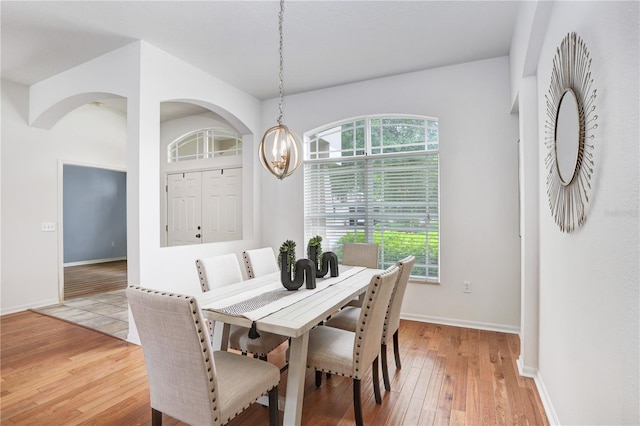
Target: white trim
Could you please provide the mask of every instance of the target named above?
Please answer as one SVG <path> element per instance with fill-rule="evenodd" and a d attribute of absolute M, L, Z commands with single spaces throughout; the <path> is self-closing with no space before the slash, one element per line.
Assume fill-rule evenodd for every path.
<path fill-rule="evenodd" d="M 135 327 L 129 327 L 129 332 L 126 340 L 130 343 L 140 346 L 142 346 L 139 336 Z"/>
<path fill-rule="evenodd" d="M 547 391 L 541 376 L 540 372 L 537 368 L 524 366 L 521 355 L 516 361 L 519 374 L 524 377 L 532 378 L 535 384 L 542 402 L 544 410 L 550 425 L 560 425 L 557 415 L 554 409 Z"/>
<path fill-rule="evenodd" d="M 125 257 L 108 258 L 102 259 L 97 259 L 82 261 L 64 263 L 63 265 L 64 267 L 71 266 L 75 266 L 93 264 L 104 263 L 116 261 L 126 260 L 127 259 L 126 255 Z"/>
<path fill-rule="evenodd" d="M 11 307 L 7 309 L 0 312 L 0 316 L 2 316 L 19 312 L 25 311 L 30 309 L 34 309 L 46 306 L 55 305 L 60 302 L 56 299 L 51 299 L 42 301 L 32 304 L 23 305 L 15 307 Z"/>
<path fill-rule="evenodd" d="M 58 261 L 58 300 L 52 304 L 62 303 L 64 300 L 64 267 L 66 266 L 64 263 L 64 220 L 63 216 L 64 208 L 64 199 L 63 195 L 64 183 L 64 165 L 85 167 L 115 171 L 127 173 L 127 169 L 122 167 L 74 161 L 58 158 L 57 189 L 57 237 L 58 249 L 57 253 Z"/>
<path fill-rule="evenodd" d="M 458 327 L 500 332 L 512 334 L 519 334 L 520 330 L 520 327 L 501 324 L 479 322 L 448 318 L 436 317 L 412 314 L 401 314 L 401 319 L 417 321 Z"/>
<path fill-rule="evenodd" d="M 535 375 L 533 378 L 543 405 L 548 420 L 551 425 L 559 425 L 561 424 L 558 418 L 545 385 L 544 384 L 540 371 L 536 369 Z"/>
<path fill-rule="evenodd" d="M 415 114 L 393 113 L 388 114 L 380 113 L 381 114 L 361 115 L 332 122 L 315 128 L 308 131 L 303 134 L 303 143 L 307 142 L 306 138 L 311 134 L 320 132 L 320 131 L 339 126 L 343 124 L 363 120 L 365 121 L 372 118 L 398 118 L 421 119 L 425 119 L 429 121 L 439 121 L 439 119 L 435 117 Z"/>
<path fill-rule="evenodd" d="M 524 365 L 522 360 L 522 356 L 521 356 L 516 360 L 517 368 L 518 366 L 518 371 L 521 376 L 531 378 L 535 378 L 538 373 L 537 369 L 533 367 L 529 367 Z"/>

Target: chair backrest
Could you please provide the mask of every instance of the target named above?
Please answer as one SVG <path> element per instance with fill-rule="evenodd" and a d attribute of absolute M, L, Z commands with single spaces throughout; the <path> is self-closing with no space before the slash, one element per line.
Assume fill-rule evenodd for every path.
<path fill-rule="evenodd" d="M 151 407 L 189 424 L 220 424 L 218 387 L 212 349 L 203 316 L 196 300 L 191 296 L 185 296 L 130 286 L 127 290 L 128 300 L 142 345 L 150 390 Z"/>
<path fill-rule="evenodd" d="M 264 248 L 243 251 L 243 256 L 248 278 L 253 278 L 263 276 L 274 272 L 278 272 L 279 270 L 273 248 L 267 247 Z"/>
<path fill-rule="evenodd" d="M 241 268 L 236 255 L 231 253 L 207 258 L 196 259 L 196 265 L 203 293 L 204 292 L 216 288 L 239 282 L 243 280 Z"/>
<path fill-rule="evenodd" d="M 342 264 L 354 266 L 362 266 L 375 269 L 378 268 L 378 257 L 379 249 L 377 244 L 367 243 L 344 243 L 343 252 Z"/>
<path fill-rule="evenodd" d="M 380 351 L 380 345 L 387 309 L 399 275 L 399 269 L 397 265 L 393 265 L 382 273 L 374 276 L 371 280 L 368 286 L 358 322 L 353 351 L 354 366 L 353 377 L 360 379 L 364 373 L 378 355 Z"/>
<path fill-rule="evenodd" d="M 396 263 L 400 271 L 397 280 L 396 286 L 391 298 L 384 325 L 382 340 L 383 344 L 387 342 L 399 328 L 400 316 L 401 308 L 405 292 L 415 261 L 415 256 L 410 255 Z"/>

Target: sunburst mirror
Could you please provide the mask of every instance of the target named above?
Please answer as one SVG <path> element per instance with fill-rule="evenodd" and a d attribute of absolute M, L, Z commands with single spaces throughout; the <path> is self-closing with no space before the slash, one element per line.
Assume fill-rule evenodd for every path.
<path fill-rule="evenodd" d="M 592 88 L 593 82 L 591 75 L 591 58 L 583 40 L 574 33 L 569 33 L 563 40 L 557 50 L 554 58 L 549 91 L 546 97 L 547 118 L 545 128 L 545 143 L 547 150 L 545 165 L 547 169 L 547 191 L 550 209 L 556 223 L 563 232 L 571 232 L 582 225 L 586 218 L 586 206 L 589 201 L 594 164 L 593 150 L 595 138 L 594 131 L 598 126 L 596 122 L 598 117 L 595 113 L 596 89 Z"/>

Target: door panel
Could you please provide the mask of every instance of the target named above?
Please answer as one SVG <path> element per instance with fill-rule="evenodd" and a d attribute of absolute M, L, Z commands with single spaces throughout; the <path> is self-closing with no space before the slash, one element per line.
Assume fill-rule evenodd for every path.
<path fill-rule="evenodd" d="M 201 227 L 202 204 L 201 195 L 201 172 L 172 174 L 167 176 L 167 195 L 168 205 L 167 220 L 168 226 L 167 233 L 167 245 L 172 246 L 194 244 L 198 244 L 202 242 L 200 226 Z"/>
<path fill-rule="evenodd" d="M 203 209 L 202 213 L 203 223 L 203 242 L 229 241 L 242 239 L 242 168 L 215 170 L 202 172 L 202 189 Z"/>

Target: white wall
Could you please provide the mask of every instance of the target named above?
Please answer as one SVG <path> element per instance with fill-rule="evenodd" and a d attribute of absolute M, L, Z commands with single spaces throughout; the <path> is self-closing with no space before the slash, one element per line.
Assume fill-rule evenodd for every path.
<path fill-rule="evenodd" d="M 539 131 L 540 281 L 539 376 L 552 407 L 552 415 L 560 424 L 640 424 L 639 293 L 640 272 L 639 149 L 639 6 L 639 2 L 556 2 L 552 13 L 538 66 L 538 126 L 543 129 L 546 111 L 545 101 L 555 50 L 567 33 L 574 31 L 584 40 L 592 58 L 592 75 L 597 93 L 598 128 L 595 134 L 595 168 L 590 202 L 583 227 L 570 234 L 562 233 L 556 225 L 549 210 L 546 192 L 543 140 L 545 132 Z"/>
<path fill-rule="evenodd" d="M 139 116 L 140 130 L 139 162 L 140 192 L 138 199 L 140 212 L 139 217 L 145 219 L 139 223 L 140 243 L 140 284 L 147 287 L 194 293 L 201 291 L 195 267 L 195 258 L 231 252 L 239 256 L 244 249 L 255 247 L 259 236 L 255 223 L 258 195 L 254 189 L 254 170 L 257 166 L 256 144 L 251 142 L 253 135 L 260 132 L 260 103 L 257 99 L 166 53 L 143 42 L 141 60 L 142 67 L 140 77 L 141 83 Z M 199 100 L 201 106 L 207 107 L 227 121 L 240 132 L 246 135 L 243 153 L 243 208 L 244 220 L 243 229 L 244 239 L 239 241 L 176 247 L 160 247 L 160 216 L 159 211 L 161 204 L 160 191 L 160 133 L 159 110 L 160 103 L 166 101 L 185 101 Z"/>
<path fill-rule="evenodd" d="M 538 162 L 539 152 L 537 102 L 537 65 L 544 40 L 549 17 L 553 8 L 553 2 L 521 2 L 510 48 L 511 97 L 513 104 L 513 110 L 519 112 L 520 154 L 520 221 L 521 243 L 521 284 L 520 355 L 517 361 L 520 374 L 535 378 L 538 371 L 539 278 L 539 181 Z"/>
<path fill-rule="evenodd" d="M 58 158 L 71 158 L 77 162 L 127 169 L 128 250 L 129 283 L 155 288 L 192 293 L 200 291 L 195 265 L 195 258 L 233 251 L 240 256 L 241 250 L 258 246 L 259 230 L 256 226 L 260 192 L 253 190 L 256 178 L 253 172 L 258 163 L 253 134 L 260 131 L 260 101 L 184 62 L 177 59 L 144 42 L 136 42 L 27 88 L 3 81 L 2 102 L 2 247 L 2 314 L 58 302 L 59 253 L 56 235 L 60 234 L 57 200 L 58 187 L 57 176 Z M 209 108 L 244 134 L 243 177 L 245 184 L 243 210 L 245 239 L 241 241 L 180 247 L 160 248 L 160 137 L 159 104 L 167 100 L 192 102 Z M 103 132 L 104 140 L 97 151 L 85 140 L 76 140 L 72 123 L 66 125 L 60 120 L 71 106 L 80 106 L 98 94 L 120 94 L 127 98 L 126 149 L 115 150 L 109 144 L 109 133 Z M 40 231 L 40 222 L 58 222 L 58 232 L 44 233 Z M 50 130 L 27 126 L 29 121 L 45 126 L 59 122 Z M 86 131 L 86 135 L 100 134 L 100 126 Z"/>
<path fill-rule="evenodd" d="M 300 134 L 319 126 L 339 120 L 366 114 L 401 113 L 434 116 L 440 119 L 441 217 L 441 285 L 410 284 L 403 304 L 403 317 L 517 332 L 520 319 L 518 208 L 518 159 L 517 155 L 518 117 L 510 115 L 509 63 L 506 56 L 483 61 L 378 79 L 285 97 L 284 123 Z M 300 258 L 306 246 L 303 229 L 303 174 L 301 169 L 281 182 L 261 169 L 263 206 L 261 214 L 263 242 L 276 250 L 285 239 L 295 239 Z M 274 125 L 277 115 L 277 99 L 263 102 L 263 129 Z M 472 294 L 463 293 L 463 280 L 472 280 Z"/>
<path fill-rule="evenodd" d="M 58 303 L 58 267 L 61 260 L 58 251 L 58 236 L 62 237 L 62 219 L 59 215 L 59 162 L 63 162 L 115 169 L 124 169 L 126 165 L 126 118 L 115 111 L 90 105 L 83 106 L 67 114 L 50 131 L 28 126 L 28 108 L 29 90 L 26 86 L 2 80 L 2 188 L 1 195 L 2 217 L 2 251 L 1 310 L 2 314 L 39 306 Z M 57 232 L 42 232 L 40 228 L 41 222 L 53 222 L 57 224 Z"/>

